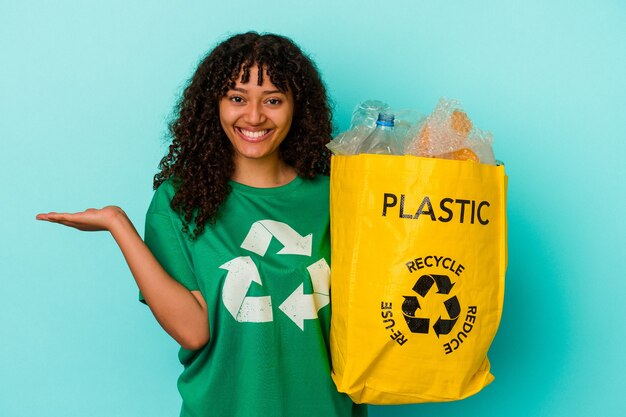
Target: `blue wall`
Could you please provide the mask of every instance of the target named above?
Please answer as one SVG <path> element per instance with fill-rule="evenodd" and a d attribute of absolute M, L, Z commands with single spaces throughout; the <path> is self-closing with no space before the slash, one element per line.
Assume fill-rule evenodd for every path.
<path fill-rule="evenodd" d="M 180 370 L 176 344 L 161 330 L 146 308 L 136 301 L 136 287 L 112 239 L 106 233 L 86 234 L 33 220 L 38 211 L 75 210 L 115 203 L 125 208 L 141 232 L 144 212 L 151 197 L 151 178 L 163 153 L 167 118 L 182 87 L 202 55 L 227 34 L 251 29 L 283 33 L 295 39 L 318 62 L 334 102 L 336 129 L 346 129 L 353 106 L 367 98 L 384 99 L 395 107 L 431 111 L 440 96 L 459 98 L 477 126 L 494 134 L 496 156 L 505 162 L 509 176 L 509 264 L 503 321 L 490 353 L 496 381 L 473 398 L 454 403 L 371 408 L 371 416 L 626 416 L 625 308 L 622 300 L 626 294 L 625 208 L 626 4 L 619 0 L 433 1 L 240 1 L 236 2 L 0 1 L 0 134 L 5 186 L 0 205 L 0 416 L 174 416 L 180 403 L 174 382 Z"/>

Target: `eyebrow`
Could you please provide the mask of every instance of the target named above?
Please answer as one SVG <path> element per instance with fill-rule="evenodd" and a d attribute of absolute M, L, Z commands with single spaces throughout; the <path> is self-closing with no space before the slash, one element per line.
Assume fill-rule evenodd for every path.
<path fill-rule="evenodd" d="M 262 92 L 263 95 L 267 95 L 279 93 L 280 94 L 285 94 L 285 93 L 281 91 L 276 89 L 277 90 L 266 90 Z M 231 88 L 231 90 L 239 92 L 246 94 L 248 93 L 248 90 L 238 87 L 233 87 L 235 88 Z"/>

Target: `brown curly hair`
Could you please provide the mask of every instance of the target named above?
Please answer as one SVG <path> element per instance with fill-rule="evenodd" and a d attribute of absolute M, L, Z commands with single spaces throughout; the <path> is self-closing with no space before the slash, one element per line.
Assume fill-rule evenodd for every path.
<path fill-rule="evenodd" d="M 258 84 L 261 85 L 264 70 L 268 74 L 271 82 L 282 92 L 290 91 L 294 98 L 294 115 L 289 133 L 280 146 L 279 153 L 283 161 L 294 168 L 300 177 L 313 178 L 319 174 L 328 175 L 330 154 L 325 145 L 330 141 L 332 132 L 331 113 L 325 88 L 315 64 L 308 58 L 294 42 L 283 36 L 250 32 L 231 37 L 216 46 L 201 62 L 185 89 L 175 109 L 176 117 L 168 126 L 173 139 L 167 155 L 161 160 L 158 173 L 154 176 L 154 189 L 168 179 L 172 178 L 176 191 L 170 205 L 183 218 L 183 232 L 188 233 L 191 238 L 195 238 L 203 232 L 207 222 L 214 224 L 219 214 L 219 209 L 231 190 L 229 181 L 234 171 L 234 150 L 221 126 L 219 116 L 219 102 L 234 85 L 240 76 L 243 83 L 249 82 L 250 68 L 257 64 L 259 69 Z"/>

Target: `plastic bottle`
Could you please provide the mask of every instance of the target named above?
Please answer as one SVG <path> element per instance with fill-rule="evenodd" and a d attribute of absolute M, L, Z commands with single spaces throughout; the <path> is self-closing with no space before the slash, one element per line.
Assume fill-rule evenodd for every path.
<path fill-rule="evenodd" d="M 359 153 L 374 154 L 401 155 L 402 151 L 400 144 L 394 132 L 394 115 L 387 113 L 379 113 L 376 123 L 376 127 L 372 133 L 364 139 L 359 148 Z"/>
<path fill-rule="evenodd" d="M 378 100 L 366 100 L 358 105 L 353 111 L 351 121 L 351 129 L 358 127 L 365 127 L 369 129 L 375 129 L 377 117 L 379 113 L 390 113 L 391 111 L 390 107 L 388 104 Z"/>

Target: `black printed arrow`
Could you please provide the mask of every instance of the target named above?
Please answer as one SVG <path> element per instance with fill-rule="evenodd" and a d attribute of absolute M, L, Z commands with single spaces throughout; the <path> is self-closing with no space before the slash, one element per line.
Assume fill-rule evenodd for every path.
<path fill-rule="evenodd" d="M 460 304 L 456 296 L 454 296 L 444 302 L 444 305 L 450 319 L 443 319 L 441 316 L 434 325 L 433 328 L 437 336 L 449 334 L 457 321 L 461 311 Z"/>
<path fill-rule="evenodd" d="M 435 282 L 431 276 L 429 275 L 422 275 L 417 281 L 413 287 L 413 290 L 421 296 L 424 297 L 428 292 L 432 286 Z"/>
<path fill-rule="evenodd" d="M 451 283 L 450 279 L 448 276 L 444 275 L 438 275 L 432 274 L 434 275 L 431 275 L 434 279 L 436 283 L 438 289 L 438 293 L 441 294 L 449 294 L 451 290 L 455 283 Z"/>
<path fill-rule="evenodd" d="M 412 333 L 428 333 L 430 320 L 426 318 L 415 317 L 415 313 L 420 307 L 417 297 L 413 296 L 404 296 L 404 301 L 402 305 L 402 309 L 405 320 L 409 328 Z"/>
<path fill-rule="evenodd" d="M 457 320 L 458 319 L 450 320 L 444 319 L 440 317 L 434 325 L 433 328 L 434 329 L 437 336 L 438 338 L 441 334 L 446 335 L 450 333 L 455 324 Z"/>
<path fill-rule="evenodd" d="M 449 316 L 452 320 L 452 318 L 456 319 L 460 315 L 461 309 L 460 304 L 456 296 L 454 296 L 444 302 L 444 306 L 445 306 Z"/>
<path fill-rule="evenodd" d="M 420 333 L 427 334 L 429 330 L 429 326 L 430 320 L 426 318 L 422 318 L 410 317 L 405 315 L 404 317 L 407 324 L 409 328 L 412 333 Z"/>
<path fill-rule="evenodd" d="M 404 296 L 404 301 L 402 305 L 402 310 L 405 316 L 407 315 L 411 317 L 415 317 L 416 310 L 421 308 L 418 301 L 417 297 L 413 296 Z"/>

